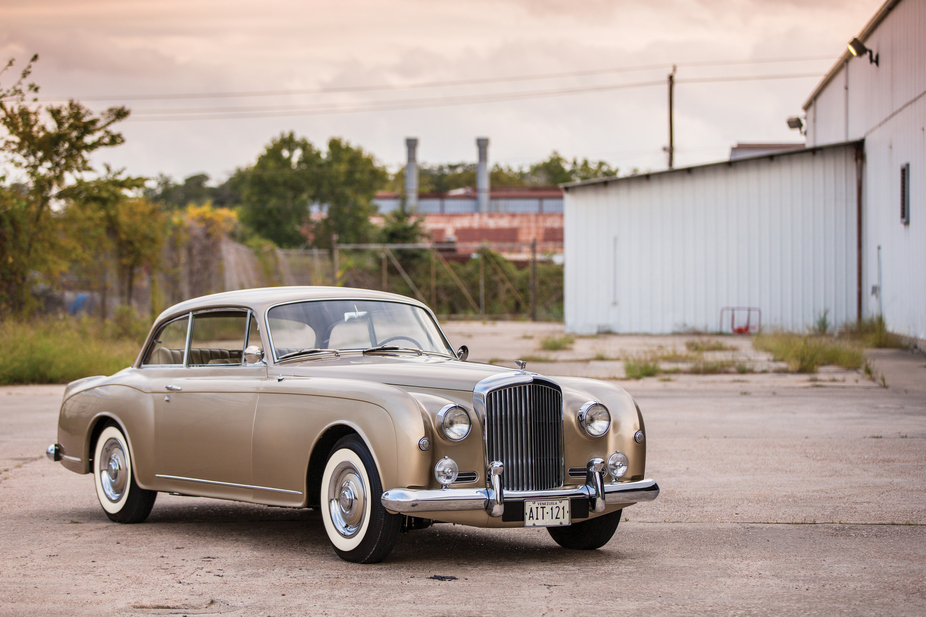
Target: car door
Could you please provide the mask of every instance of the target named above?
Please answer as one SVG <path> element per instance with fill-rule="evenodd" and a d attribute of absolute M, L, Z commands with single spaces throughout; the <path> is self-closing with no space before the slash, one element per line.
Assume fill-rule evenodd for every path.
<path fill-rule="evenodd" d="M 251 366 L 244 361 L 243 352 L 248 343 L 249 325 L 256 323 L 247 309 L 219 309 L 192 313 L 187 321 L 189 329 L 181 365 L 158 368 L 151 378 L 155 415 L 155 469 L 160 485 L 176 492 L 247 501 L 251 500 L 253 488 L 251 448 L 252 433 L 260 386 L 268 373 L 263 361 Z"/>

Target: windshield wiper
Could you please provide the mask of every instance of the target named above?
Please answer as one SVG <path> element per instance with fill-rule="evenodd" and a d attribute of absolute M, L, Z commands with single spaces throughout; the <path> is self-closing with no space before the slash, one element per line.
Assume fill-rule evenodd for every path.
<path fill-rule="evenodd" d="M 336 357 L 340 357 L 340 351 L 335 349 L 309 348 L 307 349 L 303 349 L 287 353 L 279 357 L 279 361 L 292 358 L 299 356 L 305 356 L 326 353 L 333 353 Z"/>
<path fill-rule="evenodd" d="M 404 352 L 413 352 L 420 356 L 424 353 L 423 350 L 391 345 L 380 345 L 382 346 L 373 347 L 363 350 L 362 354 L 385 352 L 395 352 L 399 351 Z"/>

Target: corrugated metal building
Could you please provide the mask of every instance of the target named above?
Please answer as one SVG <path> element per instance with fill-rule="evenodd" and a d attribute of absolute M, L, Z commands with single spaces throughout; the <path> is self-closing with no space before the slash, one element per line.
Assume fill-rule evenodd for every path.
<path fill-rule="evenodd" d="M 889 0 L 856 37 L 871 53 L 856 58 L 846 51 L 805 103 L 808 147 L 850 140 L 864 140 L 865 163 L 863 188 L 862 259 L 863 313 L 867 316 L 883 314 L 889 330 L 926 341 L 926 245 L 926 132 L 926 0 Z"/>
<path fill-rule="evenodd" d="M 598 331 L 665 333 L 690 328 L 716 330 L 724 306 L 754 306 L 762 310 L 763 324 L 802 331 L 826 310 L 835 324 L 883 313 L 889 330 L 926 341 L 926 233 L 923 184 L 926 179 L 926 49 L 926 0 L 889 0 L 857 37 L 878 58 L 878 64 L 845 54 L 806 101 L 807 150 L 619 179 L 614 178 L 567 185 L 565 201 L 566 330 L 580 334 Z M 901 219 L 901 202 L 908 204 L 906 221 Z"/>
<path fill-rule="evenodd" d="M 747 159 L 631 177 L 571 185 L 565 197 L 565 310 L 567 330 L 574 333 L 615 332 L 669 333 L 690 328 L 717 330 L 723 307 L 760 307 L 763 324 L 800 330 L 828 309 L 831 322 L 854 320 L 857 314 L 856 247 L 858 144 L 853 143 L 752 159 Z"/>

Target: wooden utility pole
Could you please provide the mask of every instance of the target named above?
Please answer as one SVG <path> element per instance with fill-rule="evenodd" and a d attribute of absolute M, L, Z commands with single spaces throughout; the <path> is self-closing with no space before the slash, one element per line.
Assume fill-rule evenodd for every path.
<path fill-rule="evenodd" d="M 672 71 L 668 76 L 668 117 L 669 135 L 668 146 L 666 149 L 668 157 L 668 169 L 673 169 L 674 163 L 674 134 L 673 117 L 674 95 L 674 78 L 676 71 L 676 66 L 673 64 Z"/>

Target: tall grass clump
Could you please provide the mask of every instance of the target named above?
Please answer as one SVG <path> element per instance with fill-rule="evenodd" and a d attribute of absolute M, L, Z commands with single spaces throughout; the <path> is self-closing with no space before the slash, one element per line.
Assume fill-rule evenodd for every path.
<path fill-rule="evenodd" d="M 907 346 L 900 337 L 888 331 L 882 316 L 878 316 L 873 318 L 861 320 L 853 323 L 846 323 L 839 329 L 839 336 L 849 338 L 857 341 L 869 348 L 903 348 Z"/>
<path fill-rule="evenodd" d="M 724 342 L 718 339 L 707 338 L 705 339 L 698 339 L 685 341 L 685 345 L 688 350 L 695 353 L 703 352 L 735 350 L 735 347 L 730 347 L 724 344 Z"/>
<path fill-rule="evenodd" d="M 146 328 L 138 324 L 138 318 L 117 314 L 117 319 L 105 323 L 89 318 L 42 318 L 24 321 L 3 320 L 0 324 L 0 348 L 4 349 L 5 356 L 0 365 L 0 385 L 64 383 L 92 375 L 110 375 L 132 364 L 138 353 Z"/>
<path fill-rule="evenodd" d="M 540 341 L 540 349 L 544 351 L 559 351 L 571 349 L 575 341 L 575 337 L 568 335 L 564 335 L 562 336 L 553 336 L 543 337 Z"/>
<path fill-rule="evenodd" d="M 632 379 L 640 379 L 655 376 L 661 373 L 661 369 L 658 360 L 651 356 L 635 356 L 624 360 L 624 366 L 626 377 Z"/>
<path fill-rule="evenodd" d="M 794 373 L 815 373 L 820 366 L 827 365 L 839 366 L 848 369 L 860 369 L 865 363 L 863 346 L 856 341 L 835 339 L 827 336 L 807 335 L 784 332 L 759 333 L 753 337 L 754 348 L 770 353 L 775 360 L 785 362 Z"/>

